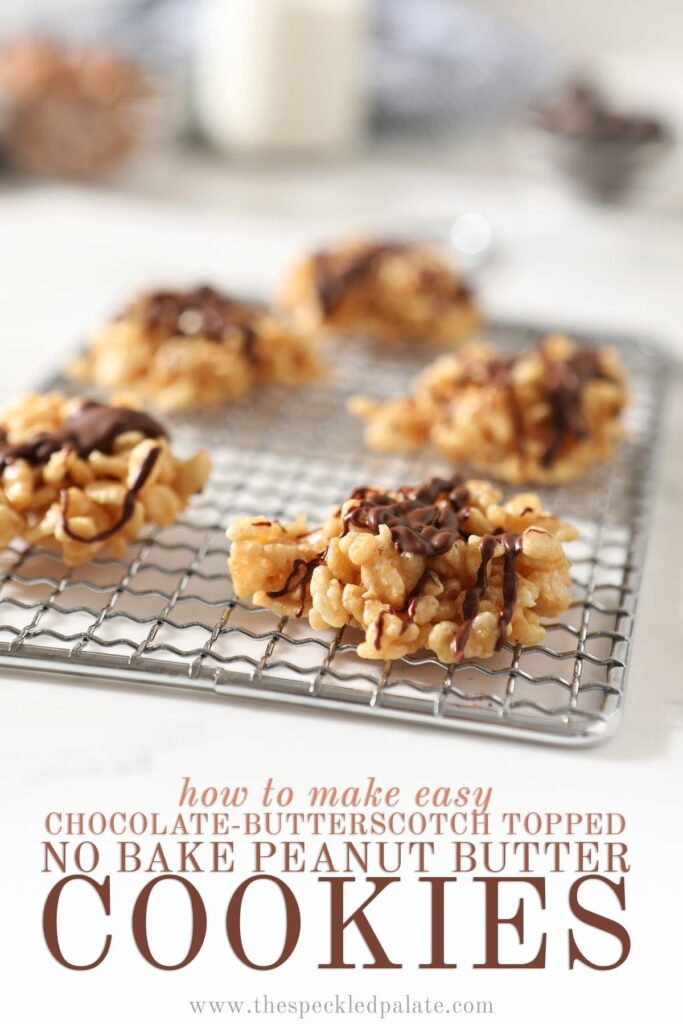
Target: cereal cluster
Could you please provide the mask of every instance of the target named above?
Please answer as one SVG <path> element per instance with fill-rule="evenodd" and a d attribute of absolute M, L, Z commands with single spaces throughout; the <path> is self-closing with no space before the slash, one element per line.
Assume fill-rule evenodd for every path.
<path fill-rule="evenodd" d="M 488 345 L 472 342 L 456 353 L 439 359 L 420 374 L 410 395 L 382 402 L 360 396 L 351 400 L 350 409 L 368 422 L 365 435 L 367 446 L 380 451 L 413 451 L 430 442 L 445 455 L 509 482 L 564 483 L 577 477 L 596 461 L 610 458 L 622 431 L 619 417 L 628 400 L 625 378 L 615 351 L 610 348 L 591 349 L 563 335 L 550 335 L 535 347 L 507 358 Z"/>
<path fill-rule="evenodd" d="M 227 532 L 232 542 L 229 563 L 236 595 L 287 616 L 307 616 L 313 629 L 356 627 L 364 632 L 357 654 L 368 659 L 397 659 L 426 648 L 447 664 L 468 657 L 488 658 L 505 643 L 538 644 L 545 634 L 539 619 L 561 613 L 570 605 L 570 568 L 561 542 L 577 536 L 574 528 L 543 509 L 536 494 L 519 494 L 503 505 L 500 492 L 484 481 L 434 480 L 418 488 L 408 487 L 386 492 L 369 489 L 358 491 L 319 528 L 311 530 L 304 517 L 288 523 L 258 517 L 239 519 Z"/>
<path fill-rule="evenodd" d="M 365 336 L 388 342 L 412 342 L 459 343 L 479 326 L 480 316 L 469 288 L 449 265 L 430 247 L 413 244 L 352 241 L 332 249 L 310 255 L 294 266 L 282 289 L 282 302 L 300 329 L 306 332 L 325 330 L 335 333 Z"/>
<path fill-rule="evenodd" d="M 202 450 L 185 461 L 174 456 L 162 426 L 142 412 L 123 406 L 107 406 L 54 393 L 28 395 L 13 403 L 0 418 L 0 549 L 4 549 L 15 539 L 60 550 L 67 565 L 85 564 L 106 547 L 115 557 L 122 554 L 127 543 L 135 538 L 147 522 L 165 526 L 173 523 L 192 495 L 201 490 L 211 471 L 209 455 Z"/>
<path fill-rule="evenodd" d="M 170 411 L 201 405 L 211 405 L 243 396 L 256 386 L 268 382 L 280 382 L 293 385 L 304 383 L 326 375 L 313 342 L 290 329 L 284 321 L 265 309 L 233 299 L 206 285 L 187 292 L 163 291 L 142 295 L 118 318 L 103 326 L 91 340 L 88 352 L 71 366 L 72 377 L 102 386 L 106 389 L 123 391 L 150 401 L 158 408 Z"/>

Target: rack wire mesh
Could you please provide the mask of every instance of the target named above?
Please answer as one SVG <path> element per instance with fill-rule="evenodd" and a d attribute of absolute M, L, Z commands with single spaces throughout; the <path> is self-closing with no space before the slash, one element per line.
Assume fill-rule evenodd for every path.
<path fill-rule="evenodd" d="M 302 511 L 315 523 L 360 484 L 391 485 L 417 482 L 450 468 L 430 455 L 380 457 L 363 451 L 360 425 L 344 411 L 346 398 L 360 389 L 381 395 L 400 394 L 428 356 L 350 342 L 336 351 L 335 374 L 327 384 L 301 392 L 277 388 L 265 389 L 248 402 L 179 419 L 173 424 L 174 445 L 189 451 L 203 445 L 211 450 L 215 468 L 209 485 L 173 527 L 153 530 L 129 546 L 125 559 L 99 558 L 89 565 L 68 569 L 53 551 L 15 544 L 0 557 L 0 665 L 59 675 L 170 686 L 231 696 L 336 710 L 571 745 L 594 743 L 615 732 L 622 707 L 654 478 L 659 424 L 669 362 L 659 349 L 643 341 L 594 334 L 591 341 L 617 343 L 633 384 L 627 436 L 612 464 L 598 467 L 575 485 L 543 491 L 543 501 L 579 526 L 580 538 L 568 546 L 573 566 L 574 602 L 564 617 L 549 624 L 543 646 L 507 646 L 492 659 L 446 667 L 433 656 L 420 655 L 389 663 L 363 661 L 354 653 L 359 634 L 351 628 L 316 633 L 300 620 L 286 620 L 234 598 L 226 568 L 226 526 L 243 513 L 285 518 Z M 520 347 L 538 338 L 540 329 L 498 323 L 488 335 L 503 347 Z M 56 377 L 49 386 L 70 388 Z"/>

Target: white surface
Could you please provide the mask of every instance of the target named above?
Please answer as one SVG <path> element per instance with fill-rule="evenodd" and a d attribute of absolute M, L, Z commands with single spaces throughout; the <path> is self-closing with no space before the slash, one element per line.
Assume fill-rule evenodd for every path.
<path fill-rule="evenodd" d="M 616 48 L 629 53 L 640 62 L 645 52 L 668 52 L 670 56 L 680 59 L 683 28 L 683 11 L 677 0 L 650 0 L 647 4 L 634 0 L 600 0 L 599 5 L 589 0 L 556 0 L 552 3 L 542 0 L 485 0 L 487 5 L 535 28 L 575 57 L 590 59 L 607 50 Z"/>
<path fill-rule="evenodd" d="M 677 385 L 640 607 L 625 719 L 618 737 L 597 750 L 567 752 L 417 729 L 90 684 L 77 686 L 6 675 L 0 682 L 0 746 L 4 766 L 2 804 L 3 1008 L 12 1024 L 37 1021 L 190 1020 L 187 999 L 241 997 L 262 992 L 288 997 L 340 991 L 445 995 L 493 999 L 498 1021 L 528 1022 L 622 1019 L 672 1020 L 680 949 L 671 906 L 681 854 L 680 787 L 682 757 L 680 508 L 683 495 L 680 446 L 681 392 Z M 228 883 L 215 879 L 210 941 L 192 966 L 181 972 L 157 972 L 143 963 L 130 940 L 130 900 L 141 880 L 117 882 L 113 950 L 101 969 L 80 974 L 65 971 L 47 955 L 40 933 L 40 915 L 48 884 L 39 867 L 43 817 L 50 809 L 173 809 L 181 775 L 203 784 L 245 783 L 255 787 L 270 775 L 303 790 L 315 782 L 350 784 L 373 774 L 410 787 L 420 782 L 494 786 L 496 808 L 621 811 L 628 817 L 633 867 L 628 883 L 628 926 L 634 942 L 630 959 L 621 970 L 603 973 L 566 969 L 566 908 L 555 908 L 550 965 L 546 971 L 471 972 L 466 955 L 456 975 L 415 970 L 423 927 L 416 915 L 409 924 L 390 917 L 410 965 L 401 972 L 316 972 L 320 927 L 307 921 L 301 949 L 283 969 L 266 976 L 240 968 L 226 946 L 221 923 Z M 41 377 L 97 319 L 139 285 L 210 278 L 241 289 L 270 288 L 293 250 L 340 224 L 433 218 L 470 208 L 490 216 L 496 230 L 497 256 L 481 277 L 483 296 L 492 311 L 513 316 L 651 330 L 683 353 L 683 231 L 679 214 L 593 210 L 552 191 L 494 173 L 455 176 L 448 160 L 419 161 L 415 156 L 299 171 L 247 167 L 230 171 L 192 159 L 130 173 L 122 194 L 62 187 L 4 188 L 0 195 L 2 399 Z M 316 885 L 306 880 L 307 906 L 316 907 Z"/>

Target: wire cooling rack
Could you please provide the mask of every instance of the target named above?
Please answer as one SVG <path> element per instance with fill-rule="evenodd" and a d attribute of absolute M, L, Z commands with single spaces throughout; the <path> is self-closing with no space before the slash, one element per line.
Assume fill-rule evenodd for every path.
<path fill-rule="evenodd" d="M 380 396 L 401 393 L 431 353 L 412 354 L 349 341 L 335 350 L 335 376 L 322 386 L 303 390 L 265 389 L 248 402 L 178 420 L 172 425 L 175 447 L 189 451 L 203 445 L 210 449 L 216 465 L 209 485 L 173 527 L 154 530 L 130 546 L 124 559 L 99 558 L 91 564 L 68 570 L 51 551 L 16 545 L 0 557 L 0 665 L 72 677 L 152 684 L 297 705 L 573 745 L 599 741 L 615 731 L 623 701 L 667 373 L 667 358 L 646 342 L 594 335 L 590 340 L 618 344 L 632 382 L 633 402 L 628 415 L 628 436 L 613 463 L 599 467 L 575 485 L 543 491 L 543 501 L 579 527 L 580 539 L 568 546 L 573 565 L 574 601 L 562 619 L 549 625 L 543 646 L 507 646 L 490 660 L 447 667 L 426 654 L 388 663 L 363 661 L 354 653 L 359 634 L 351 628 L 314 633 L 305 622 L 284 619 L 235 599 L 226 570 L 226 527 L 239 515 L 262 513 L 271 519 L 305 513 L 316 523 L 360 484 L 393 485 L 418 482 L 450 468 L 430 455 L 377 457 L 362 450 L 360 424 L 345 412 L 346 397 L 360 389 Z M 492 340 L 507 348 L 528 344 L 539 336 L 538 329 L 499 324 L 490 329 Z M 62 379 L 53 379 L 49 386 L 69 388 Z"/>

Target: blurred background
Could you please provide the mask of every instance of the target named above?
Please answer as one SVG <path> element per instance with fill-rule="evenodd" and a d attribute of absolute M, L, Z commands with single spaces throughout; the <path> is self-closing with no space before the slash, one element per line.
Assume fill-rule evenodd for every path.
<path fill-rule="evenodd" d="M 681 180 L 673 153 L 683 121 L 683 8 L 674 0 L 600 0 L 560 0 L 549 5 L 541 0 L 189 0 L 6 0 L 0 15 L 0 146 L 7 172 L 96 180 L 111 176 L 135 158 L 182 150 L 213 157 L 228 167 L 245 158 L 267 160 L 342 160 L 401 145 L 414 154 L 446 153 L 462 163 L 491 161 L 564 179 L 564 184 L 601 200 L 624 201 Z"/>
<path fill-rule="evenodd" d="M 222 271 L 219 285 L 267 293 L 294 249 L 337 232 L 361 229 L 433 238 L 473 271 L 493 314 L 650 328 L 681 337 L 678 277 L 683 266 L 683 5 L 673 0 L 378 0 L 5 0 L 0 11 L 0 243 L 12 254 L 0 290 L 14 314 L 13 331 L 27 343 L 45 328 L 26 268 L 39 272 L 64 344 L 113 302 L 110 295 L 169 277 L 197 279 Z M 84 282 L 77 306 L 66 277 Z"/>

